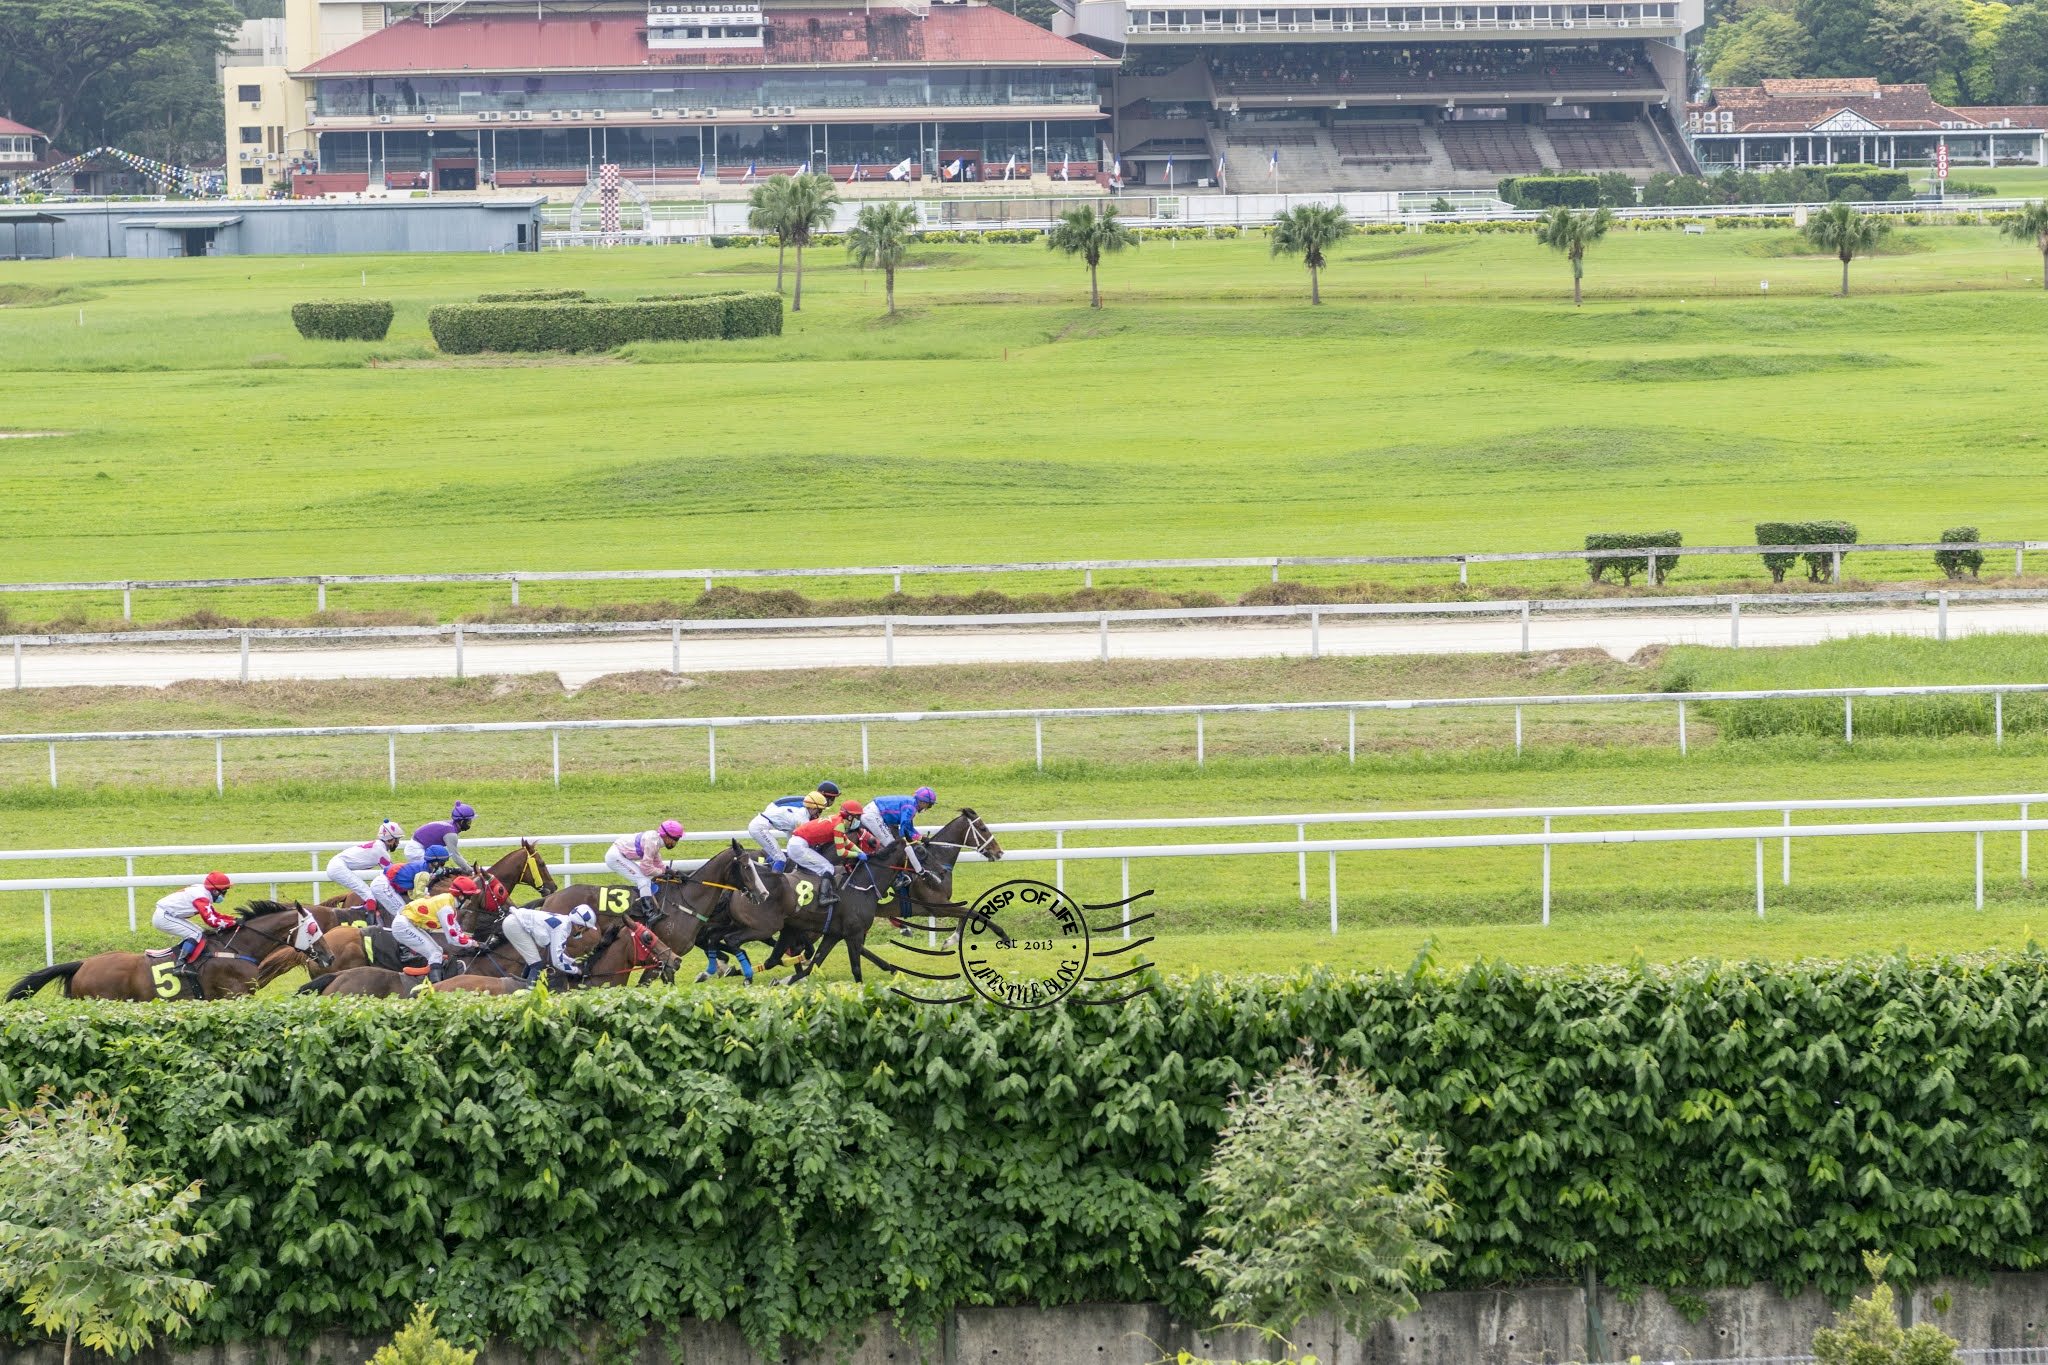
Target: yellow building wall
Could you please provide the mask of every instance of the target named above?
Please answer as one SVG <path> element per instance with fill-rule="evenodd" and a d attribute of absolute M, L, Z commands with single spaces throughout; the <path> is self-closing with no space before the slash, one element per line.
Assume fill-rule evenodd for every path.
<path fill-rule="evenodd" d="M 311 88 L 308 83 L 292 80 L 284 67 L 230 67 L 223 72 L 227 195 L 248 199 L 267 195 L 271 183 L 284 178 L 291 163 L 312 153 L 313 141 L 307 129 L 306 104 Z M 252 93 L 260 97 L 252 101 L 244 97 Z"/>

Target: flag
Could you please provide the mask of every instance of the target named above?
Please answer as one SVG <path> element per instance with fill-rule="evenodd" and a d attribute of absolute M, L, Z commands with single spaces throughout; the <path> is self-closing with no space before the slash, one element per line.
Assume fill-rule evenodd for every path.
<path fill-rule="evenodd" d="M 912 158 L 906 157 L 888 172 L 888 178 L 897 181 L 908 180 L 913 164 Z"/>
<path fill-rule="evenodd" d="M 742 178 L 742 182 L 753 180 L 756 176 L 756 162 L 750 160 L 748 167 Z"/>
<path fill-rule="evenodd" d="M 1173 159 L 1170 154 L 1166 161 L 1165 170 L 1165 185 L 1170 189 L 1172 185 L 1173 163 Z"/>
<path fill-rule="evenodd" d="M 1013 179 L 1017 164 L 1017 159 L 1013 153 L 1008 159 L 1005 169 L 1004 175 L 1005 181 Z"/>
<path fill-rule="evenodd" d="M 1219 186 L 1227 192 L 1227 153 L 1219 154 L 1217 165 L 1217 175 Z"/>
<path fill-rule="evenodd" d="M 809 175 L 811 168 L 811 161 L 807 158 L 802 164 L 798 172 L 799 175 Z"/>
<path fill-rule="evenodd" d="M 858 157 L 849 178 L 849 183 L 858 182 L 862 177 L 862 163 Z"/>
<path fill-rule="evenodd" d="M 1062 168 L 1062 178 L 1063 182 L 1070 181 L 1070 159 L 1063 157 Z"/>
<path fill-rule="evenodd" d="M 1121 162 L 1119 157 L 1114 158 L 1113 162 L 1112 179 L 1121 181 Z"/>
<path fill-rule="evenodd" d="M 944 169 L 944 174 L 947 179 L 957 179 L 963 174 L 964 166 L 964 159 L 957 158 Z"/>
<path fill-rule="evenodd" d="M 1269 165 L 1269 174 L 1277 178 L 1278 168 L 1278 154 L 1276 148 L 1271 153 Z"/>

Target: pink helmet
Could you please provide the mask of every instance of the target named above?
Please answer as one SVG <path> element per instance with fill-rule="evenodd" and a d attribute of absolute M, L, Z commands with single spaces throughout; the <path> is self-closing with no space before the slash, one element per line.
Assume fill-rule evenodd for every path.
<path fill-rule="evenodd" d="M 663 821 L 659 827 L 660 834 L 672 839 L 680 839 L 685 833 L 684 827 L 680 822 L 673 819 L 668 819 Z"/>

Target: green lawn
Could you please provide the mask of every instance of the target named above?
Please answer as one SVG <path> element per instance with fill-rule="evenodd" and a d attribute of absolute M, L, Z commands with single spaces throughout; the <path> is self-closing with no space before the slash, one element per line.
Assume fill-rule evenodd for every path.
<path fill-rule="evenodd" d="M 776 341 L 636 347 L 623 356 L 496 363 L 436 360 L 424 328 L 427 307 L 491 288 L 571 283 L 605 294 L 768 282 L 771 252 L 688 247 L 518 256 L 35 262 L 1 264 L 0 407 L 7 428 L 73 435 L 0 442 L 0 497 L 12 512 L 0 579 L 519 567 L 586 568 L 1569 547 L 1590 529 L 1679 528 L 1692 543 L 1741 543 L 1760 517 L 1842 516 L 1871 538 L 1924 538 L 1961 523 L 1998 538 L 2041 534 L 2048 515 L 2036 395 L 2048 373 L 2038 255 L 1983 228 L 1908 229 L 1853 271 L 1856 297 L 1831 299 L 1838 268 L 1783 231 L 1618 232 L 1591 254 L 1586 309 L 1569 308 L 1566 264 L 1522 236 L 1375 236 L 1346 243 L 1326 275 L 1326 308 L 1310 310 L 1299 263 L 1271 259 L 1260 241 L 1152 243 L 1105 263 L 1106 309 L 1086 309 L 1083 269 L 1034 245 L 921 248 L 899 282 L 900 316 L 883 316 L 877 282 L 814 250 L 804 311 Z M 302 342 L 285 317 L 292 300 L 361 291 L 397 300 L 394 336 L 380 345 Z M 310 593 L 142 595 L 144 613 L 306 611 Z M 504 599 L 494 589 L 337 591 L 334 607 L 470 609 Z M 13 599 L 17 615 L 106 614 L 119 603 Z M 527 595 L 529 601 L 609 602 L 631 594 L 600 584 Z M 1233 593 L 1262 580 L 1249 571 L 1166 578 Z M 1927 565 L 1863 556 L 1860 573 L 1925 576 Z M 1492 566 L 1476 582 L 1527 581 L 1529 571 Z M 1371 574 L 1394 582 L 1445 577 L 1430 570 Z"/>

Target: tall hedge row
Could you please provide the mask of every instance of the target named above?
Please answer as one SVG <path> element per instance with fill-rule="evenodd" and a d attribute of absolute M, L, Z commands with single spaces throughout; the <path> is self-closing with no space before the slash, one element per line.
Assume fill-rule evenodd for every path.
<path fill-rule="evenodd" d="M 539 302 L 442 305 L 429 311 L 429 326 L 438 347 L 445 353 L 609 350 L 631 342 L 726 339 L 781 334 L 782 300 L 779 294 L 729 294 L 654 302 L 619 303 L 576 298 Z"/>
<path fill-rule="evenodd" d="M 1645 549 L 1675 547 L 1682 544 L 1682 533 L 1676 530 L 1627 533 L 1621 532 L 1588 533 L 1584 541 L 1586 550 Z M 1590 581 L 1601 582 L 1605 573 L 1613 572 L 1622 578 L 1624 585 L 1629 585 L 1636 574 L 1649 572 L 1651 568 L 1648 555 L 1588 558 L 1587 563 Z M 1657 557 L 1652 585 L 1667 580 L 1675 570 L 1680 557 L 1671 553 Z"/>
<path fill-rule="evenodd" d="M 1765 522 L 1755 524 L 1756 543 L 1760 545 L 1853 544 L 1858 540 L 1858 530 L 1853 524 L 1836 520 L 1802 522 Z M 1819 581 L 1832 575 L 1833 551 L 1818 551 L 1801 554 L 1788 552 L 1763 554 L 1762 559 L 1774 582 L 1782 582 L 1786 572 L 1802 558 L 1806 561 L 1809 581 Z"/>
<path fill-rule="evenodd" d="M 300 335 L 308 339 L 379 341 L 385 339 L 394 316 L 394 306 L 389 300 L 341 299 L 295 303 L 291 310 L 293 323 Z"/>
<path fill-rule="evenodd" d="M 1600 185 L 1597 177 L 1579 172 L 1504 177 L 1497 184 L 1498 197 L 1522 209 L 1540 209 L 1563 205 L 1574 207 L 1594 207 L 1600 203 Z"/>
<path fill-rule="evenodd" d="M 1488 965 L 1458 972 L 1172 982 L 1122 1005 L 1037 1012 L 921 1006 L 874 987 L 752 994 L 680 989 L 407 1002 L 291 999 L 182 1007 L 32 1003 L 0 1011 L 0 1101 L 24 1102 L 42 1085 L 118 1094 L 149 1165 L 205 1184 L 204 1216 L 222 1235 L 203 1270 L 219 1287 L 199 1335 L 299 1336 L 332 1325 L 365 1332 L 399 1323 L 415 1298 L 438 1302 L 450 1327 L 540 1345 L 592 1319 L 624 1331 L 685 1316 L 736 1319 L 756 1344 L 813 1341 L 883 1311 L 928 1324 L 949 1304 L 1155 1299 L 1195 1313 L 1203 1298 L 1185 1266 L 1200 1215 L 1194 1193 L 1230 1093 L 1309 1040 L 1399 1091 L 1407 1117 L 1445 1144 L 1456 1211 L 1442 1284 L 1468 1287 L 1572 1275 L 1589 1263 L 1607 1282 L 1696 1288 L 1761 1280 L 1846 1294 L 1864 1281 L 1860 1252 L 1882 1246 L 1906 1279 L 2036 1265 L 2048 1241 L 2048 955 L 1992 958 L 1537 972 Z"/>

